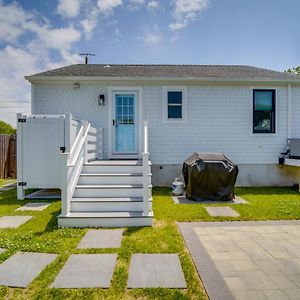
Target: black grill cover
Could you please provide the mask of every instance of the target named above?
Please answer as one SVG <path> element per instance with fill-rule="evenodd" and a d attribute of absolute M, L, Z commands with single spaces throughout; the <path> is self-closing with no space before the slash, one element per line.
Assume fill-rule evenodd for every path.
<path fill-rule="evenodd" d="M 186 188 L 186 196 L 191 199 L 198 200 L 204 200 L 227 201 L 234 199 L 234 188 L 238 173 L 238 166 L 222 154 L 220 153 L 195 153 L 187 159 L 183 164 L 182 171 Z"/>

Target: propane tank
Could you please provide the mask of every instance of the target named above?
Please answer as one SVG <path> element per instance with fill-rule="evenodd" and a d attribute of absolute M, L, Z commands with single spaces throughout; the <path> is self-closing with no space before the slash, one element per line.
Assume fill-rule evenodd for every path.
<path fill-rule="evenodd" d="M 175 178 L 175 180 L 172 184 L 172 194 L 176 196 L 179 196 L 183 194 L 183 183 L 179 181 L 179 178 Z"/>

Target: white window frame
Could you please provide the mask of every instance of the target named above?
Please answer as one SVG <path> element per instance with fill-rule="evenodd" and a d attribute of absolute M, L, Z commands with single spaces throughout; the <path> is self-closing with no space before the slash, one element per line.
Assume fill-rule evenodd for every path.
<path fill-rule="evenodd" d="M 164 123 L 181 122 L 186 122 L 187 120 L 186 102 L 187 96 L 187 88 L 184 86 L 164 86 L 163 89 L 163 121 Z M 181 103 L 182 109 L 182 118 L 168 118 L 168 92 L 182 92 L 182 105 Z"/>

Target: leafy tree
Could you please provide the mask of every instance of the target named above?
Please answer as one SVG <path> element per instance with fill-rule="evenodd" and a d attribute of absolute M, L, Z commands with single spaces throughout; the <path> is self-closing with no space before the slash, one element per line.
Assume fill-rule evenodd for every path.
<path fill-rule="evenodd" d="M 296 66 L 298 67 L 294 67 L 291 69 L 286 70 L 286 72 L 292 74 L 296 75 L 300 75 L 300 66 Z"/>
<path fill-rule="evenodd" d="M 9 124 L 5 122 L 0 120 L 0 134 L 14 134 L 16 133 L 16 129 L 15 129 Z"/>

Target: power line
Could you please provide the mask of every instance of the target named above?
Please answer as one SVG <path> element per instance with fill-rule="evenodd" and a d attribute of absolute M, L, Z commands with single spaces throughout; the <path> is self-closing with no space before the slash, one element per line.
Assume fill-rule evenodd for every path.
<path fill-rule="evenodd" d="M 25 105 L 27 106 L 11 106 L 1 107 L 0 105 L 0 109 L 2 109 L 9 108 L 7 109 L 12 108 L 21 108 L 19 109 L 27 107 L 32 107 L 29 105 Z"/>
<path fill-rule="evenodd" d="M 1 95 L 15 101 L 23 101 L 25 100 L 17 99 L 18 98 L 13 98 L 10 96 L 6 94 L 2 93 L 0 93 L 0 95 Z"/>
<path fill-rule="evenodd" d="M 0 100 L 0 104 L 1 102 L 16 103 L 17 102 L 30 103 L 30 100 L 23 101 L 19 100 Z"/>

